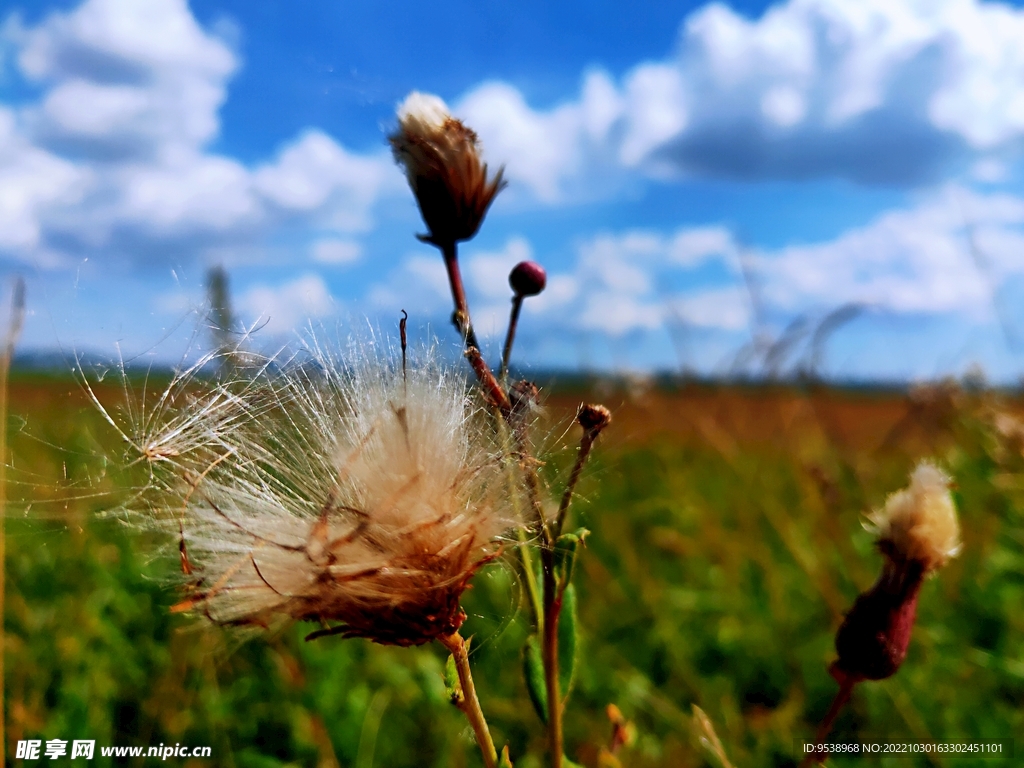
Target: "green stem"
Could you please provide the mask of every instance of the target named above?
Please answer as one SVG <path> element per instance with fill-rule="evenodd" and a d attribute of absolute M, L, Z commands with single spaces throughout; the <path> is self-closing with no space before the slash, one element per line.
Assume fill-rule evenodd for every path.
<path fill-rule="evenodd" d="M 539 632 L 543 630 L 544 618 L 541 595 L 537 581 L 533 558 L 525 529 L 519 527 L 518 534 L 520 543 L 519 552 L 524 579 L 535 624 Z"/>
<path fill-rule="evenodd" d="M 457 705 L 464 712 L 472 727 L 482 754 L 486 768 L 496 768 L 498 756 L 476 693 L 468 658 L 468 644 L 457 631 L 450 635 L 442 635 L 438 639 L 451 653 L 454 659 L 464 697 Z"/>
<path fill-rule="evenodd" d="M 521 524 L 517 530 L 519 544 L 518 551 L 523 578 L 525 582 L 534 624 L 539 630 L 543 625 L 543 611 L 529 539 L 525 528 Z M 513 509 L 514 520 L 522 520 L 522 513 L 514 468 L 516 454 L 511 442 L 509 426 L 499 412 L 495 416 L 503 447 L 509 493 Z"/>
<path fill-rule="evenodd" d="M 23 279 L 19 276 L 16 280 L 12 295 L 10 324 L 8 328 L 5 343 L 0 359 L 0 764 L 4 763 L 3 757 L 6 753 L 3 683 L 4 679 L 4 653 L 6 638 L 3 622 L 5 606 L 6 573 L 5 569 L 6 553 L 6 500 L 7 426 L 8 394 L 9 374 L 16 343 L 21 331 L 24 318 L 25 304 L 25 288 Z"/>
<path fill-rule="evenodd" d="M 542 552 L 544 576 L 544 597 L 543 656 L 548 708 L 548 726 L 549 748 L 552 768 L 561 768 L 563 755 L 562 710 L 562 700 L 559 681 L 558 631 L 561 601 L 555 577 L 553 552 L 552 548 L 545 548 Z"/>

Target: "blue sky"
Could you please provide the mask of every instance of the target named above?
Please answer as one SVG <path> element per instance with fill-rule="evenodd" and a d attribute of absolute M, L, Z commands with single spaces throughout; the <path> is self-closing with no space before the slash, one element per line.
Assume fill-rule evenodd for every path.
<path fill-rule="evenodd" d="M 499 196 L 480 234 L 461 250 L 476 323 L 496 350 L 508 310 L 507 272 L 521 258 L 537 259 L 550 271 L 549 291 L 526 304 L 517 356 L 523 365 L 627 371 L 686 369 L 711 375 L 766 368 L 787 372 L 809 360 L 823 320 L 843 318 L 819 349 L 819 369 L 835 378 L 915 380 L 982 370 L 995 381 L 1016 381 L 1024 369 L 1024 14 L 1016 5 L 965 0 L 791 0 L 774 4 L 659 2 L 638 10 L 619 3 L 364 3 L 143 0 L 87 0 L 7 6 L 0 23 L 0 278 L 26 277 L 29 310 L 22 347 L 172 359 L 202 346 L 204 275 L 213 264 L 227 268 L 239 319 L 260 328 L 254 343 L 273 347 L 310 321 L 327 326 L 389 325 L 406 308 L 418 333 L 451 336 L 443 270 L 437 252 L 412 238 L 422 227 L 412 198 L 386 146 L 397 104 L 413 89 L 437 94 L 480 135 L 488 162 L 505 165 L 510 187 Z"/>

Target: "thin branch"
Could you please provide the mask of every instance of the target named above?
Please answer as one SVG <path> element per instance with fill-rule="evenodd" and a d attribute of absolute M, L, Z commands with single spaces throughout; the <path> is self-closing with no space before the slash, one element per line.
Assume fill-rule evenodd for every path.
<path fill-rule="evenodd" d="M 471 724 L 487 768 L 496 768 L 498 756 L 485 719 L 474 685 L 468 658 L 469 644 L 457 631 L 450 635 L 442 635 L 437 638 L 450 652 L 454 659 L 464 697 L 457 705 L 464 713 Z"/>
<path fill-rule="evenodd" d="M 548 709 L 548 737 L 551 768 L 561 768 L 563 760 L 562 701 L 559 678 L 559 657 L 558 630 L 562 598 L 555 580 L 554 553 L 549 546 L 542 550 L 544 577 L 544 594 L 543 659 Z"/>
<path fill-rule="evenodd" d="M 840 687 L 825 717 L 819 727 L 814 740 L 815 746 L 823 744 L 841 710 L 851 698 L 853 690 L 859 679 L 846 675 L 840 682 Z M 820 755 L 816 752 L 806 756 L 800 764 L 800 768 L 807 768 L 816 762 L 822 762 L 827 755 L 823 753 Z"/>
<path fill-rule="evenodd" d="M 509 324 L 503 351 L 502 361 L 499 377 L 503 382 L 507 379 L 510 358 L 516 334 L 519 317 L 524 299 L 524 295 L 517 293 L 512 297 L 512 306 Z"/>

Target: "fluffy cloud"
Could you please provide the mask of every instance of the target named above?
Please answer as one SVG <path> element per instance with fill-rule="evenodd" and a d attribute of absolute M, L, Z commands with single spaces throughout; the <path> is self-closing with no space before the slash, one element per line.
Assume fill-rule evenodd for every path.
<path fill-rule="evenodd" d="M 980 195 L 952 185 L 913 208 L 888 212 L 865 226 L 848 231 L 831 241 L 754 254 L 751 261 L 761 276 L 766 300 L 778 309 L 790 312 L 810 307 L 833 308 L 845 303 L 861 303 L 898 313 L 961 313 L 980 321 L 992 317 L 993 289 L 1024 270 L 1024 200 L 1008 195 Z"/>
<path fill-rule="evenodd" d="M 658 175 L 699 175 L 744 178 L 802 178 L 838 176 L 868 183 L 911 185 L 939 177 L 953 166 L 992 153 L 1018 153 L 1024 127 L 1024 10 L 978 0 L 937 0 L 925 3 L 884 0 L 787 0 L 751 21 L 720 2 L 706 6 L 685 18 L 675 53 L 664 61 L 640 63 L 616 82 L 602 72 L 589 73 L 578 97 L 549 110 L 533 110 L 518 91 L 506 84 L 488 83 L 469 93 L 458 106 L 480 131 L 493 156 L 510 163 L 509 173 L 542 200 L 553 201 L 577 194 L 611 166 Z M 991 161 L 975 170 L 990 180 L 998 170 Z"/>
<path fill-rule="evenodd" d="M 1024 199 L 1006 194 L 980 194 L 952 184 L 906 208 L 889 211 L 830 240 L 773 249 L 742 248 L 723 227 L 685 227 L 672 232 L 640 230 L 600 234 L 578 243 L 574 262 L 566 269 L 550 270 L 548 290 L 525 304 L 529 327 L 550 327 L 620 338 L 635 334 L 663 334 L 682 325 L 698 331 L 737 332 L 752 328 L 752 302 L 780 329 L 798 316 L 819 320 L 844 305 L 858 305 L 887 315 L 953 317 L 975 324 L 991 323 L 1001 287 L 1024 277 Z M 495 252 L 467 251 L 462 263 L 477 326 L 484 337 L 503 334 L 508 311 L 507 273 L 518 260 L 538 258 L 526 238 L 515 236 Z M 440 259 L 417 255 L 409 259 L 371 293 L 398 302 L 399 297 L 422 308 L 427 293 L 432 312 L 449 308 L 447 283 Z"/>
<path fill-rule="evenodd" d="M 578 331 L 594 331 L 618 337 L 638 331 L 659 331 L 669 321 L 683 319 L 703 327 L 730 330 L 746 322 L 745 304 L 737 309 L 733 293 L 717 291 L 715 281 L 700 272 L 710 261 L 723 264 L 727 275 L 735 271 L 735 245 L 729 231 L 719 227 L 684 228 L 667 235 L 645 230 L 601 234 L 578 244 L 575 261 L 568 270 L 549 270 L 547 287 L 541 295 L 527 300 L 523 311 L 532 324 Z M 492 340 L 504 335 L 512 296 L 507 276 L 517 262 L 536 258 L 531 244 L 522 236 L 512 236 L 499 251 L 475 251 L 468 247 L 460 259 L 478 334 Z M 378 305 L 430 307 L 430 312 L 450 309 L 449 287 L 440 257 L 410 256 L 381 284 L 370 289 L 370 300 Z M 694 283 L 684 290 L 665 289 L 665 279 L 673 276 Z M 726 309 L 716 314 L 715 307 Z"/>
<path fill-rule="evenodd" d="M 316 241 L 312 247 L 312 257 L 315 262 L 335 266 L 347 266 L 357 262 L 363 257 L 362 248 L 359 243 L 347 239 L 329 238 Z"/>
<path fill-rule="evenodd" d="M 0 108 L 0 248 L 24 255 L 38 250 L 41 243 L 45 217 L 48 211 L 56 207 L 72 205 L 79 201 L 89 181 L 89 173 L 45 150 L 35 147 L 16 131 L 16 115 L 10 110 Z"/>
<path fill-rule="evenodd" d="M 237 302 L 243 319 L 248 326 L 258 327 L 262 336 L 278 336 L 290 333 L 302 327 L 312 319 L 322 318 L 335 312 L 338 308 L 324 280 L 317 275 L 308 274 L 281 285 L 256 285 L 243 292 Z"/>
<path fill-rule="evenodd" d="M 251 243 L 287 221 L 315 225 L 321 233 L 355 233 L 371 226 L 371 209 L 380 195 L 400 182 L 385 151 L 366 157 L 348 151 L 323 132 L 310 129 L 285 144 L 276 156 L 252 168 L 208 149 L 220 130 L 218 111 L 226 99 L 228 81 L 240 64 L 229 44 L 198 25 L 184 0 L 87 0 L 71 11 L 51 14 L 33 28 L 26 28 L 13 16 L 3 27 L 21 76 L 43 89 L 39 100 L 12 108 L 0 108 L 0 226 L 0 253 L 46 266 L 61 263 L 56 254 L 135 258 L 141 253 L 150 261 L 168 253 L 183 259 Z"/>
<path fill-rule="evenodd" d="M 90 0 L 68 14 L 52 14 L 37 27 L 24 32 L 18 62 L 25 76 L 50 85 L 40 105 L 26 111 L 35 134 L 45 141 L 59 145 L 70 145 L 113 156 L 152 157 L 192 151 L 216 136 L 219 125 L 216 113 L 226 96 L 226 81 L 237 67 L 236 57 L 224 42 L 206 33 L 194 20 L 184 0 L 141 2 L 130 0 Z"/>

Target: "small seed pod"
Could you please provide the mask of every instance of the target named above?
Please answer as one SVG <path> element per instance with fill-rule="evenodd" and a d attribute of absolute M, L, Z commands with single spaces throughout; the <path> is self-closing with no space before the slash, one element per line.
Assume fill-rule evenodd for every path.
<path fill-rule="evenodd" d="M 540 264 L 532 261 L 522 261 L 516 265 L 510 273 L 509 278 L 510 286 L 517 296 L 533 296 L 542 292 L 546 286 L 546 272 Z"/>
<path fill-rule="evenodd" d="M 576 417 L 577 421 L 586 432 L 600 432 L 610 423 L 612 418 L 610 410 L 606 406 L 595 404 L 585 404 L 580 407 Z"/>

